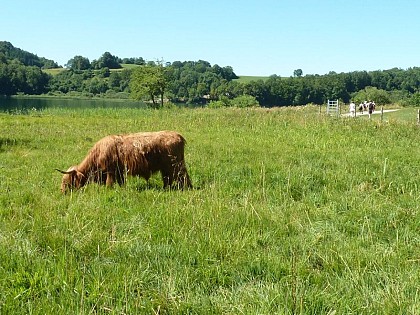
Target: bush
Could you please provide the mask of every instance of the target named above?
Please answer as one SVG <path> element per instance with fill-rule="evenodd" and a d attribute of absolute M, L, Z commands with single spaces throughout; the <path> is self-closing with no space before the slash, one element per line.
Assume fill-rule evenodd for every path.
<path fill-rule="evenodd" d="M 211 101 L 208 105 L 209 108 L 221 108 L 226 106 L 222 101 L 218 100 L 219 101 Z"/>
<path fill-rule="evenodd" d="M 228 97 L 224 96 L 221 96 L 219 100 L 215 101 L 211 101 L 208 106 L 210 108 L 217 108 L 228 107 L 232 106 L 232 102 Z"/>
<path fill-rule="evenodd" d="M 254 96 L 246 95 L 241 95 L 243 96 L 239 96 L 233 99 L 231 103 L 232 104 L 231 106 L 242 108 L 251 107 L 260 107 L 260 105 L 259 103 Z"/>
<path fill-rule="evenodd" d="M 380 89 L 375 88 L 377 87 L 370 87 L 370 86 L 353 94 L 353 98 L 356 103 L 362 103 L 362 102 L 371 100 L 375 102 L 377 106 L 378 105 L 382 105 L 391 104 L 392 102 L 390 95 L 387 91 Z"/>
<path fill-rule="evenodd" d="M 418 92 L 413 94 L 407 99 L 406 104 L 409 106 L 420 106 L 420 93 Z"/>
<path fill-rule="evenodd" d="M 252 107 L 260 107 L 259 103 L 254 96 L 247 95 L 243 95 L 237 97 L 233 99 L 229 99 L 228 97 L 221 97 L 221 99 L 217 101 L 211 101 L 208 106 L 208 107 L 212 108 L 233 107 L 243 108 Z"/>

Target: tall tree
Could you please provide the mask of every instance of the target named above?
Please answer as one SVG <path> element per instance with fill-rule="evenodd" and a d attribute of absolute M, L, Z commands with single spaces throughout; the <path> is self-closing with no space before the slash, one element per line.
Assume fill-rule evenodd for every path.
<path fill-rule="evenodd" d="M 66 67 L 71 69 L 74 70 L 87 70 L 91 68 L 91 65 L 89 59 L 85 57 L 81 56 L 78 55 L 71 59 L 67 62 Z"/>
<path fill-rule="evenodd" d="M 119 58 L 115 56 L 108 52 L 106 52 L 96 61 L 95 59 L 92 63 L 92 66 L 96 69 L 100 69 L 106 67 L 110 69 L 117 69 L 121 68 L 121 66 L 119 62 Z"/>
<path fill-rule="evenodd" d="M 296 69 L 295 71 L 294 69 L 294 74 L 292 74 L 296 77 L 302 77 L 303 73 L 302 69 Z"/>
<path fill-rule="evenodd" d="M 132 73 L 130 84 L 131 94 L 134 99 L 141 100 L 151 100 L 154 108 L 163 107 L 164 95 L 167 85 L 167 80 L 165 74 L 165 68 L 160 64 L 158 65 L 152 65 L 140 66 L 135 68 Z M 160 104 L 155 100 L 160 97 Z"/>

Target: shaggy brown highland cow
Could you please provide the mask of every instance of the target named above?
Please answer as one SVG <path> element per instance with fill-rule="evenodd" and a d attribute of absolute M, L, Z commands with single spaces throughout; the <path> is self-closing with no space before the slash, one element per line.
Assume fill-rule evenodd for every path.
<path fill-rule="evenodd" d="M 173 187 L 175 182 L 177 188 L 191 188 L 192 186 L 186 167 L 184 157 L 184 149 L 186 141 L 179 133 L 172 131 L 161 131 L 157 132 L 146 132 L 123 135 L 110 135 L 100 140 L 96 143 L 82 162 L 78 165 L 70 167 L 67 171 L 56 170 L 64 174 L 62 179 L 61 190 L 64 194 L 68 190 L 80 188 L 90 182 L 94 182 L 107 185 L 112 186 L 115 181 L 120 185 L 124 184 L 126 174 L 142 177 L 148 180 L 153 173 L 160 171 L 162 176 L 164 187 Z"/>

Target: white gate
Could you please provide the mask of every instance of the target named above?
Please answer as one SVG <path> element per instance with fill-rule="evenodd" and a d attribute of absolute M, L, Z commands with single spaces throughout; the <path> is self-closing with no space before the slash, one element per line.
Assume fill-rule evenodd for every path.
<path fill-rule="evenodd" d="M 327 114 L 330 115 L 339 116 L 340 112 L 339 101 L 337 100 L 328 100 L 327 105 Z"/>

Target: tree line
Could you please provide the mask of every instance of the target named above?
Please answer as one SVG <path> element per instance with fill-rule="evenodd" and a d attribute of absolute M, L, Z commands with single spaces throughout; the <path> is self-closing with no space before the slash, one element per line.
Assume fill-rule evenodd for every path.
<path fill-rule="evenodd" d="M 201 61 L 195 62 L 175 62 L 165 66 L 161 65 L 145 66 L 134 69 L 131 78 L 130 85 L 132 96 L 138 99 L 151 99 L 155 105 L 154 97 L 160 97 L 162 104 L 164 97 L 175 102 L 190 102 L 194 103 L 207 102 L 218 102 L 217 106 L 229 106 L 231 100 L 245 96 L 250 96 L 256 100 L 256 104 L 265 107 L 316 104 L 324 104 L 329 99 L 338 99 L 348 104 L 351 100 L 358 102 L 369 100 L 375 100 L 376 104 L 383 105 L 398 102 L 404 105 L 420 105 L 420 67 L 401 69 L 397 68 L 367 72 L 368 71 L 356 71 L 348 73 L 339 73 L 331 72 L 325 75 L 302 75 L 302 70 L 295 72 L 295 76 L 286 78 L 274 75 L 267 78 L 244 83 L 236 80 L 236 76 L 231 67 L 211 66 L 207 61 Z"/>
<path fill-rule="evenodd" d="M 2 63 L 6 60 L 15 60 L 21 63 L 26 66 L 34 66 L 45 69 L 53 68 L 57 68 L 58 64 L 55 61 L 47 59 L 43 57 L 39 57 L 35 54 L 31 53 L 15 47 L 9 42 L 4 41 L 0 41 L 0 62 Z"/>
<path fill-rule="evenodd" d="M 405 69 L 395 68 L 387 70 L 367 71 L 357 71 L 346 73 L 331 72 L 324 75 L 304 75 L 301 69 L 294 70 L 294 77 L 284 77 L 273 75 L 267 78 L 244 83 L 239 80 L 232 67 L 215 65 L 203 60 L 166 62 L 160 61 L 146 61 L 141 57 L 123 59 L 106 52 L 96 60 L 91 61 L 84 56 L 76 56 L 68 61 L 65 68 L 52 75 L 48 70 L 59 66 L 55 62 L 24 51 L 7 42 L 0 42 L 0 95 L 13 95 L 21 93 L 31 95 L 47 94 L 52 95 L 76 95 L 89 97 L 98 96 L 118 98 L 134 98 L 146 101 L 156 107 L 162 106 L 165 101 L 191 103 L 211 103 L 215 106 L 229 106 L 232 100 L 240 98 L 242 104 L 251 104 L 253 99 L 256 105 L 267 107 L 313 104 L 323 104 L 329 99 L 338 99 L 344 102 L 372 99 L 378 104 L 398 102 L 410 105 L 420 105 L 420 67 Z"/>

